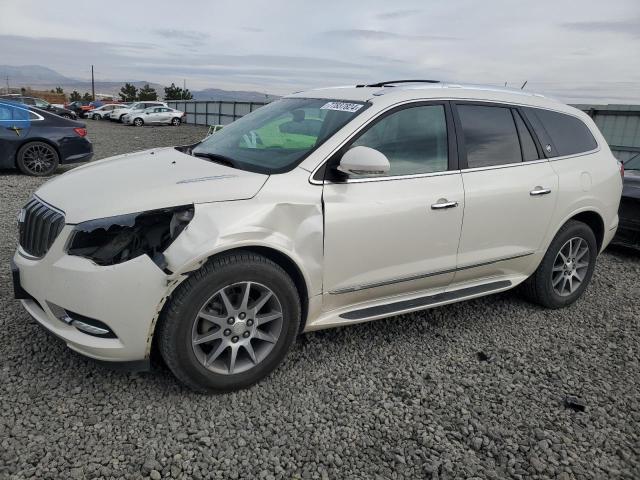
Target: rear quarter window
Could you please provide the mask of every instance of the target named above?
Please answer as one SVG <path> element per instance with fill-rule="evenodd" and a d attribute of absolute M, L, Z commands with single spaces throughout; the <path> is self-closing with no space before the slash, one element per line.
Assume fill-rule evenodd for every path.
<path fill-rule="evenodd" d="M 543 148 L 549 157 L 554 157 L 579 154 L 593 150 L 597 147 L 597 143 L 591 132 L 582 120 L 574 116 L 542 109 L 530 108 L 526 108 L 525 112 L 543 145 Z"/>

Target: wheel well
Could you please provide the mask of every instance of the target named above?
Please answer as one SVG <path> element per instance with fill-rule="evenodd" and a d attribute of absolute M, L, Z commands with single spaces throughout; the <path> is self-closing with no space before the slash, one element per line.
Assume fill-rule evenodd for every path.
<path fill-rule="evenodd" d="M 249 251 L 264 256 L 278 265 L 290 276 L 296 287 L 301 303 L 301 319 L 300 332 L 303 330 L 306 324 L 309 305 L 308 304 L 308 289 L 303 275 L 297 264 L 287 255 L 277 250 L 268 247 L 256 246 L 250 246 L 225 251 L 217 254 L 211 258 L 215 258 L 216 256 L 231 253 L 237 251 Z"/>
<path fill-rule="evenodd" d="M 51 146 L 56 152 L 61 163 L 62 159 L 61 153 L 57 145 L 47 139 L 43 138 L 29 138 L 19 145 L 15 151 L 14 160 L 14 167 L 17 168 L 18 153 L 24 146 L 30 143 L 38 142 L 45 143 Z"/>
<path fill-rule="evenodd" d="M 586 211 L 577 214 L 570 219 L 575 220 L 584 223 L 591 228 L 596 238 L 598 253 L 601 250 L 604 239 L 604 221 L 598 213 L 591 211 Z"/>

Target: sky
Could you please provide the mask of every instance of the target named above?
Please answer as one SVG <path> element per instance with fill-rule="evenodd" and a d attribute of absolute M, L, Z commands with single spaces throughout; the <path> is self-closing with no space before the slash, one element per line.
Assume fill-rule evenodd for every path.
<path fill-rule="evenodd" d="M 640 0 L 425 0 L 367 1 L 353 0 L 277 0 L 157 1 L 0 0 L 0 65 L 43 65 L 72 78 L 89 79 L 91 63 L 95 65 L 97 80 L 142 80 L 163 84 L 186 82 L 189 89 L 218 88 L 284 94 L 309 88 L 411 78 L 520 87 L 527 80 L 525 89 L 557 97 L 569 103 L 640 103 Z"/>

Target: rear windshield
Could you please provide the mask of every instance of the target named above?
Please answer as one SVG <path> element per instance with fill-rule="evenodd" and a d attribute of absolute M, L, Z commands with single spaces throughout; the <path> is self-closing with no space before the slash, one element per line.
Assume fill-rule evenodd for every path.
<path fill-rule="evenodd" d="M 210 155 L 213 161 L 217 157 L 224 159 L 234 167 L 267 174 L 289 171 L 333 134 L 365 109 L 369 105 L 360 102 L 320 99 L 296 98 L 286 98 L 269 104 L 243 117 L 213 134 L 195 147 L 192 151 L 192 155 L 203 156 Z"/>

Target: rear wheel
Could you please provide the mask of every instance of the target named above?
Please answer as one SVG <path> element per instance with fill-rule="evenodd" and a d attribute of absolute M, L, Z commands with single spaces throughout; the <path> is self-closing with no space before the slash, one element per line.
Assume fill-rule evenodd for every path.
<path fill-rule="evenodd" d="M 144 125 L 144 121 L 140 118 L 136 118 L 133 120 L 133 124 L 138 127 L 140 127 Z"/>
<path fill-rule="evenodd" d="M 100 119 L 100 115 L 98 114 L 93 114 L 92 117 L 93 120 L 98 120 Z"/>
<path fill-rule="evenodd" d="M 22 146 L 18 152 L 17 157 L 17 166 L 22 173 L 32 176 L 47 176 L 53 174 L 59 163 L 59 157 L 55 148 L 48 144 L 43 142 L 31 142 Z"/>
<path fill-rule="evenodd" d="M 207 263 L 180 286 L 172 296 L 158 327 L 158 345 L 163 358 L 176 377 L 192 389 L 200 391 L 227 391 L 246 387 L 265 377 L 280 364 L 296 337 L 300 321 L 300 300 L 293 282 L 281 267 L 264 257 L 247 251 L 221 256 Z"/>
<path fill-rule="evenodd" d="M 171 120 L 171 125 L 175 126 L 179 126 L 181 123 L 181 119 L 177 117 L 176 117 Z"/>
<path fill-rule="evenodd" d="M 523 288 L 526 295 L 530 300 L 548 308 L 559 308 L 567 306 L 573 303 L 580 297 L 587 287 L 592 277 L 597 257 L 597 243 L 593 231 L 584 223 L 577 221 L 571 220 L 562 227 L 553 240 L 536 272 L 524 283 Z"/>

